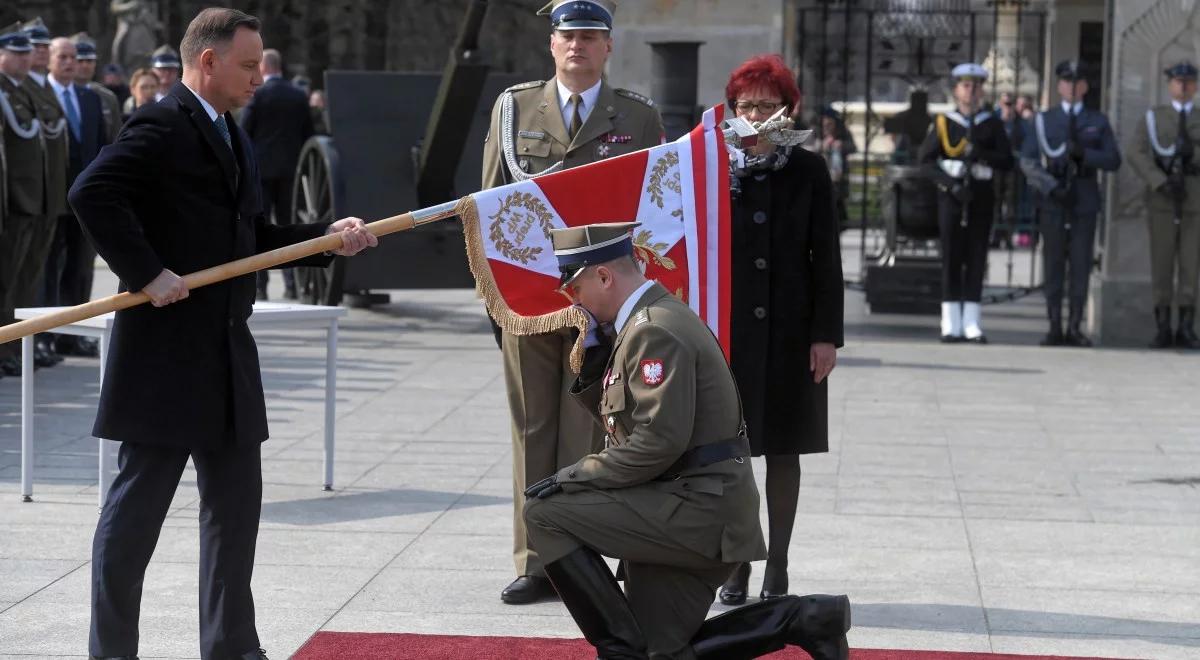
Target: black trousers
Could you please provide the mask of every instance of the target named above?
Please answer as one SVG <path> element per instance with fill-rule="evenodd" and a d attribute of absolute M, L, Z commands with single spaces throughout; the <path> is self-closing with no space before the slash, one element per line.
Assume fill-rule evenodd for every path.
<path fill-rule="evenodd" d="M 994 196 L 990 191 L 990 181 L 986 188 L 978 184 L 973 187 L 974 196 L 969 205 L 966 227 L 962 226 L 962 205 L 949 193 L 942 191 L 938 192 L 938 216 L 942 254 L 942 301 L 980 302 L 987 260 L 990 235 L 994 210 Z"/>
<path fill-rule="evenodd" d="M 189 457 L 195 466 L 200 497 L 199 614 L 201 657 L 207 660 L 226 660 L 260 648 L 255 626 L 251 581 L 261 505 L 262 486 L 259 443 L 206 452 L 124 442 L 119 449 L 119 471 L 108 494 L 94 537 L 92 556 L 92 600 L 89 654 L 97 656 L 121 656 L 138 654 L 138 627 L 143 579 L 173 497 Z"/>
<path fill-rule="evenodd" d="M 1068 300 L 1073 314 L 1081 314 L 1087 298 L 1089 279 L 1093 261 L 1093 246 L 1096 228 L 1096 214 L 1067 214 L 1059 207 L 1047 207 L 1040 210 L 1040 230 L 1044 238 L 1044 291 L 1048 309 L 1061 310 L 1065 282 L 1069 263 L 1069 285 L 1067 289 Z M 1069 222 L 1070 229 L 1065 228 Z"/>
<path fill-rule="evenodd" d="M 284 179 L 263 179 L 261 182 L 263 210 L 265 217 L 270 218 L 274 212 L 273 221 L 278 225 L 293 225 L 292 203 L 293 187 L 294 183 L 290 177 Z M 257 281 L 259 289 L 265 289 L 269 280 L 268 270 L 260 270 L 257 275 Z M 292 269 L 283 269 L 285 288 L 294 289 L 294 277 Z"/>
<path fill-rule="evenodd" d="M 91 296 L 96 252 L 87 239 L 74 215 L 63 215 L 58 218 L 54 240 L 46 260 L 42 286 L 42 298 L 45 304 L 52 306 L 64 305 L 69 306 L 85 303 Z"/>

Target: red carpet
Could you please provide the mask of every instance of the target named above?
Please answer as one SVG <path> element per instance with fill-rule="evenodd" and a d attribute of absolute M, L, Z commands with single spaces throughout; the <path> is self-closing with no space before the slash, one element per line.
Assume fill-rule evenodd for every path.
<path fill-rule="evenodd" d="M 582 639 L 529 638 L 372 633 L 318 632 L 293 656 L 292 660 L 355 660 L 360 659 L 409 660 L 595 660 L 595 650 Z M 929 651 L 856 649 L 851 651 L 851 660 L 1102 660 L 1097 658 L 1066 658 L 1062 656 L 1040 656 Z M 809 660 L 809 656 L 798 648 L 790 648 L 766 657 L 776 660 Z"/>

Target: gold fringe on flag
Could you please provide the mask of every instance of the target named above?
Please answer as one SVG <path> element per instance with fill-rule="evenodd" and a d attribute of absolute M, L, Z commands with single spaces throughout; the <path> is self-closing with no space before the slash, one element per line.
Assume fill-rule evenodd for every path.
<path fill-rule="evenodd" d="M 491 316 L 503 330 L 513 335 L 524 336 L 549 333 L 572 327 L 580 331 L 571 352 L 570 367 L 577 374 L 582 367 L 584 352 L 583 343 L 590 321 L 585 313 L 572 306 L 544 315 L 527 317 L 518 315 L 510 309 L 495 283 L 481 238 L 481 232 L 477 207 L 472 197 L 467 196 L 460 199 L 455 209 L 462 221 L 469 266 L 476 283 L 476 290 Z"/>

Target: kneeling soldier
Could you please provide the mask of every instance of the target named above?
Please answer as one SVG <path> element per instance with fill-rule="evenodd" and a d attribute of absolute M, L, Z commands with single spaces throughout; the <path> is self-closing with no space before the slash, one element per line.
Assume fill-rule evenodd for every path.
<path fill-rule="evenodd" d="M 691 309 L 655 282 L 646 280 L 632 257 L 632 222 L 551 230 L 566 293 L 602 325 L 589 331 L 584 366 L 570 393 L 594 415 L 606 433 L 606 447 L 528 488 L 524 513 L 532 544 L 544 560 L 546 573 L 584 635 L 602 658 L 705 658 L 757 657 L 795 643 L 817 659 L 847 659 L 846 633 L 850 626 L 850 605 L 846 596 L 786 596 L 740 608 L 704 621 L 717 589 L 739 563 L 766 557 L 759 521 L 759 503 L 736 385 L 714 335 Z M 626 578 L 624 595 L 601 555 L 624 560 Z M 610 324 L 615 340 L 605 338 Z"/>

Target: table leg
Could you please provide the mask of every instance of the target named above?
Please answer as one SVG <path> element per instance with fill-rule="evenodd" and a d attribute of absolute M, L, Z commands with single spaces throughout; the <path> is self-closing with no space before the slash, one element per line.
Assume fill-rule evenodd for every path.
<path fill-rule="evenodd" d="M 21 378 L 21 487 L 22 501 L 32 502 L 34 458 L 33 436 L 34 426 L 34 404 L 33 395 L 34 375 L 33 352 L 35 336 L 31 335 L 23 338 L 21 348 L 22 373 Z"/>
<path fill-rule="evenodd" d="M 112 479 L 111 474 L 111 454 L 110 445 L 115 444 L 108 440 L 97 438 L 98 448 L 98 508 L 103 509 Z M 102 389 L 105 377 L 110 335 L 110 331 L 106 329 L 100 338 L 99 354 L 100 364 L 100 384 Z"/>
<path fill-rule="evenodd" d="M 335 317 L 330 323 L 327 330 L 327 341 L 324 428 L 324 490 L 329 491 L 333 490 L 334 468 L 334 459 L 336 403 L 336 386 L 338 321 Z"/>

